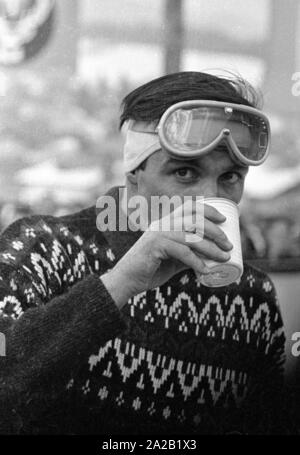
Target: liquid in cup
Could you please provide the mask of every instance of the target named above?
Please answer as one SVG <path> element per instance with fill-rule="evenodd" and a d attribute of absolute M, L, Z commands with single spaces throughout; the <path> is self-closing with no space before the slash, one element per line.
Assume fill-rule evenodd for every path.
<path fill-rule="evenodd" d="M 225 233 L 233 246 L 232 250 L 229 251 L 231 257 L 227 262 L 222 263 L 211 260 L 204 260 L 206 267 L 210 269 L 210 273 L 203 275 L 196 271 L 196 275 L 201 284 L 210 287 L 217 287 L 226 286 L 238 280 L 243 275 L 243 264 L 240 233 L 239 218 L 239 210 L 237 204 L 224 198 L 205 198 L 204 203 L 212 206 L 215 208 L 226 217 L 226 221 L 218 225 Z"/>

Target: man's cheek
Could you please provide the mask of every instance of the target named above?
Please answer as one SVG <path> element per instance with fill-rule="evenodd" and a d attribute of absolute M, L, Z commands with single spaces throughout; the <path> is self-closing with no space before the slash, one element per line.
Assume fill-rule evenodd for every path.
<path fill-rule="evenodd" d="M 237 204 L 239 204 L 243 194 L 243 186 L 241 185 L 237 185 L 233 188 L 227 188 L 219 193 L 219 197 L 223 197 L 232 201 L 236 203 Z"/>

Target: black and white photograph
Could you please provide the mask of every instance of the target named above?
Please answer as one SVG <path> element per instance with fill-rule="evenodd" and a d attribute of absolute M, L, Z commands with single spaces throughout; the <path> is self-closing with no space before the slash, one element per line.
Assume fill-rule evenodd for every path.
<path fill-rule="evenodd" d="M 97 437 L 97 453 L 147 453 L 149 449 L 201 453 L 202 436 L 300 435 L 300 1 L 289 0 L 0 0 L 0 442 L 2 436 L 28 436 L 33 445 L 37 436 Z"/>

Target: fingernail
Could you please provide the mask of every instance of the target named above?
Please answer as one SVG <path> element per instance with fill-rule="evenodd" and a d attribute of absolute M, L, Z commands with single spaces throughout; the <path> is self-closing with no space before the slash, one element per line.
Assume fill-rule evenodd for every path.
<path fill-rule="evenodd" d="M 225 252 L 223 252 L 223 257 L 224 259 L 228 260 L 232 257 L 231 256 L 229 253 Z"/>
<path fill-rule="evenodd" d="M 225 240 L 227 241 L 225 242 L 227 247 L 230 249 L 234 248 L 233 247 L 233 245 L 229 240 Z"/>

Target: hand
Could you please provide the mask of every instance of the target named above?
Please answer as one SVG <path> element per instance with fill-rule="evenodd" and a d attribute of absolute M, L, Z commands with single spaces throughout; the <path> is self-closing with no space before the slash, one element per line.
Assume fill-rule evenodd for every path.
<path fill-rule="evenodd" d="M 226 218 L 212 206 L 204 205 L 203 217 L 204 237 L 197 242 L 193 239 L 187 240 L 186 231 L 182 230 L 163 231 L 159 229 L 159 221 L 155 221 L 116 265 L 112 270 L 101 276 L 102 281 L 119 307 L 123 306 L 130 297 L 147 290 L 152 289 L 163 284 L 176 274 L 186 269 L 192 268 L 199 274 L 205 274 L 210 272 L 205 265 L 204 260 L 209 259 L 225 263 L 230 257 L 229 251 L 233 247 L 225 234 L 217 224 L 224 222 Z M 195 213 L 197 207 L 194 203 L 189 212 L 183 211 L 181 206 L 168 215 L 170 224 L 176 229 L 180 226 L 187 226 Z M 166 216 L 160 220 L 161 226 L 166 220 Z"/>

